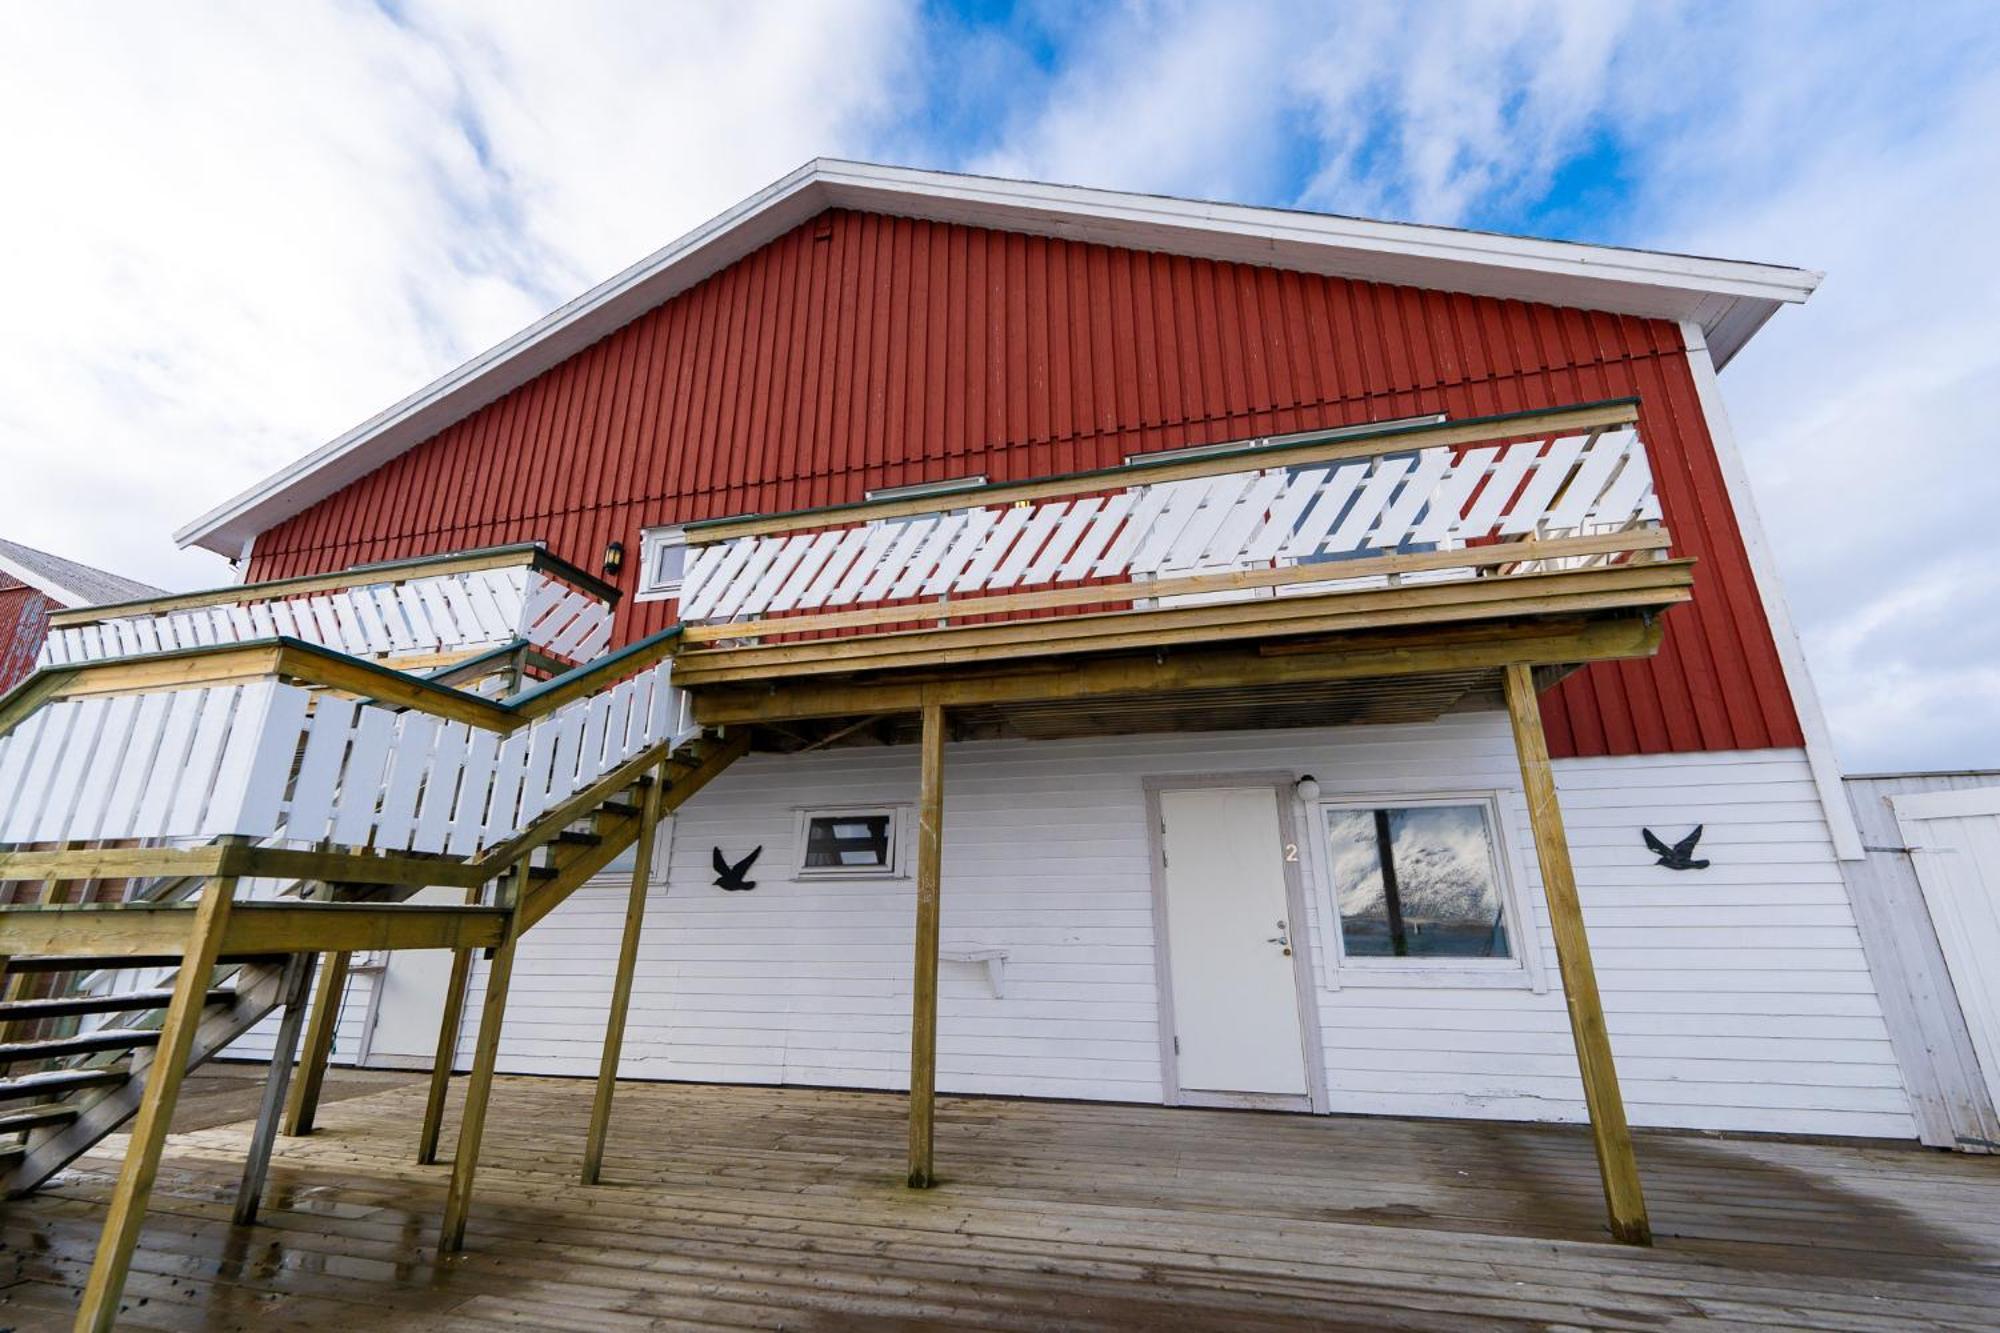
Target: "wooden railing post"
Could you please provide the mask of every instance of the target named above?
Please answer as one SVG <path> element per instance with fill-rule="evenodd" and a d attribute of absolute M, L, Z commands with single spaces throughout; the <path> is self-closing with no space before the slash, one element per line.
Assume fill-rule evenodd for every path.
<path fill-rule="evenodd" d="M 1531 667 L 1516 663 L 1505 668 L 1505 692 L 1585 1095 L 1612 1233 L 1620 1242 L 1650 1245 L 1651 1233 L 1626 1116 L 1619 1087 L 1556 792 Z"/>
<path fill-rule="evenodd" d="M 347 951 L 322 955 L 320 974 L 296 1078 L 291 1087 L 282 1132 L 290 1137 L 311 1134 L 326 1068 L 331 1052 L 351 959 Z"/>
<path fill-rule="evenodd" d="M 236 879 L 211 879 L 198 902 L 168 1005 L 118 1179 L 113 1192 L 93 1264 L 80 1301 L 76 1322 L 78 1330 L 110 1330 L 116 1321 L 129 1266 L 135 1250 L 173 1112 L 228 921 Z"/>
<path fill-rule="evenodd" d="M 441 1231 L 440 1253 L 454 1253 L 463 1249 L 471 1195 L 496 1066 L 508 989 L 530 883 L 531 856 L 524 855 L 512 873 L 506 905 L 510 910 L 505 936 L 493 953 L 488 970 L 473 1068 L 470 1075 Z"/>
<path fill-rule="evenodd" d="M 454 1069 L 472 963 L 472 950 L 454 950 L 452 966 L 447 984 L 417 1157 L 418 1164 L 435 1164 L 451 1079 Z M 478 890 L 468 891 L 468 901 L 475 901 Z"/>
<path fill-rule="evenodd" d="M 238 1226 L 253 1223 L 259 1209 L 270 1158 L 308 1006 L 312 968 L 312 954 L 302 953 L 287 957 L 281 991 L 284 1010 L 275 1038 L 260 1109 L 252 1134 L 233 1219 Z"/>
<path fill-rule="evenodd" d="M 908 1185 L 912 1188 L 928 1188 L 935 1183 L 933 1164 L 933 1136 L 936 1066 L 937 997 L 941 881 L 942 764 L 945 738 L 943 706 L 931 702 L 922 708 L 921 762 L 916 877 L 916 911 L 910 1077 Z"/>
<path fill-rule="evenodd" d="M 661 763 L 645 793 L 618 962 L 588 1132 L 581 1178 L 584 1184 L 597 1184 L 600 1177 L 610 1114 L 628 1012 L 655 840 L 668 774 L 667 764 Z"/>

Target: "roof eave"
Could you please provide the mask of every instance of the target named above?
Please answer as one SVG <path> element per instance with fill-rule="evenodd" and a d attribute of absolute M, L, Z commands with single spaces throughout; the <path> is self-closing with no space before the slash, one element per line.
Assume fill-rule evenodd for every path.
<path fill-rule="evenodd" d="M 843 207 L 1353 278 L 1700 323 L 1720 367 L 1783 304 L 1805 301 L 1821 275 L 1795 268 L 1538 240 L 1442 228 L 818 159 L 796 170 L 408 397 L 178 530 L 174 539 L 236 558 L 255 535 L 294 515 L 828 207 Z"/>

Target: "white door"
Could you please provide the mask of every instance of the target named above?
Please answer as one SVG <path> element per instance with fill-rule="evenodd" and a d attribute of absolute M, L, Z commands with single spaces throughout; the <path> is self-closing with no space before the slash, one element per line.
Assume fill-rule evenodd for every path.
<path fill-rule="evenodd" d="M 1906 845 L 1912 849 L 1912 859 L 1993 1105 L 2000 1108 L 2000 787 L 1924 793 L 1891 798 Z"/>
<path fill-rule="evenodd" d="M 1289 944 L 1292 934 L 1275 788 L 1269 786 L 1161 791 L 1168 955 L 1179 1088 L 1187 1091 L 1301 1096 L 1308 1093 L 1296 974 Z"/>
<path fill-rule="evenodd" d="M 387 964 L 375 980 L 380 989 L 375 1009 L 374 1029 L 368 1045 L 367 1064 L 395 1068 L 429 1068 L 434 1061 L 453 956 L 450 950 L 398 950 L 389 952 Z M 427 888 L 411 896 L 408 902 L 459 905 L 466 901 L 463 888 Z"/>

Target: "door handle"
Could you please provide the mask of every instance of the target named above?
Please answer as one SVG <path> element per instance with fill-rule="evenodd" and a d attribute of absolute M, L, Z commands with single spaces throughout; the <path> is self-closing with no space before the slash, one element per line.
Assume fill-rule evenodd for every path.
<path fill-rule="evenodd" d="M 1279 931 L 1278 935 L 1267 939 L 1267 942 L 1282 945 L 1284 956 L 1290 956 L 1291 951 L 1287 925 L 1284 920 L 1279 920 L 1276 924 Z"/>

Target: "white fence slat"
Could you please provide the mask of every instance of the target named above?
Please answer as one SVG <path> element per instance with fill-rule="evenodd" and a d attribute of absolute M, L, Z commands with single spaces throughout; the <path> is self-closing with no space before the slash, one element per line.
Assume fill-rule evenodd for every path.
<path fill-rule="evenodd" d="M 1346 513 L 1321 545 L 1322 552 L 1343 554 L 1361 550 L 1366 544 L 1366 538 L 1382 515 L 1395 489 L 1408 476 L 1411 461 L 1406 458 L 1384 458 L 1376 460 L 1374 469 L 1353 499 Z"/>
<path fill-rule="evenodd" d="M 895 539 L 885 552 L 857 595 L 860 600 L 878 600 L 888 595 L 888 590 L 901 576 L 909 560 L 926 541 L 939 522 L 935 515 L 894 522 Z"/>
<path fill-rule="evenodd" d="M 1074 581 L 1088 577 L 1093 565 L 1109 546 L 1124 521 L 1136 503 L 1137 493 L 1129 490 L 1116 493 L 1107 498 L 1055 575 L 1058 581 Z"/>
<path fill-rule="evenodd" d="M 599 604 L 594 604 L 591 630 L 576 646 L 573 654 L 576 660 L 583 662 L 591 661 L 603 654 L 608 647 L 613 633 L 614 619 L 610 609 Z"/>
<path fill-rule="evenodd" d="M 732 541 L 717 547 L 709 548 L 718 554 L 714 562 L 698 557 L 684 578 L 682 596 L 682 614 L 684 619 L 705 619 L 740 569 L 763 539 L 753 537 Z"/>
<path fill-rule="evenodd" d="M 398 715 L 385 708 L 364 703 L 356 720 L 353 743 L 342 771 L 330 838 L 337 844 L 353 847 L 364 846 L 369 840 L 383 788 L 390 747 Z"/>
<path fill-rule="evenodd" d="M 966 569 L 999 519 L 999 511 L 980 507 L 964 513 L 954 535 L 939 551 L 935 560 L 916 592 L 927 597 L 948 592 L 954 582 Z"/>
<path fill-rule="evenodd" d="M 521 728 L 507 736 L 499 750 L 490 800 L 480 822 L 480 845 L 502 839 L 526 818 L 517 814 L 525 786 L 533 741 L 532 728 Z"/>
<path fill-rule="evenodd" d="M 579 790 L 593 781 L 607 768 L 604 762 L 604 749 L 608 734 L 612 700 L 608 694 L 600 693 L 588 699 L 585 724 L 580 742 L 575 771 L 575 784 L 571 790 Z"/>
<path fill-rule="evenodd" d="M 1155 568 L 1155 572 L 1168 573 L 1190 570 L 1202 563 L 1212 541 L 1233 515 L 1238 504 L 1257 479 L 1255 473 L 1241 473 L 1215 478 L 1187 523 L 1169 544 Z"/>
<path fill-rule="evenodd" d="M 415 830 L 418 797 L 431 765 L 439 727 L 438 720 L 422 713 L 406 712 L 400 717 L 390 759 L 390 767 L 384 783 L 382 802 L 376 821 L 375 847 L 385 851 L 406 849 Z"/>
<path fill-rule="evenodd" d="M 1507 446 L 1495 462 L 1486 479 L 1484 487 L 1474 499 L 1461 526 L 1461 532 L 1467 539 L 1490 536 L 1506 506 L 1510 505 L 1528 470 L 1535 460 L 1541 442 L 1524 442 Z"/>
<path fill-rule="evenodd" d="M 1488 446 L 1468 450 L 1453 457 L 1409 535 L 1409 540 L 1421 543 L 1445 543 L 1456 535 L 1470 497 L 1498 454 L 1498 448 Z"/>
<path fill-rule="evenodd" d="M 165 691 L 139 696 L 131 728 L 131 737 L 114 779 L 98 834 L 102 838 L 121 839 L 133 836 L 141 798 L 155 769 L 171 695 Z M 8 791 L 4 773 L 0 773 L 0 792 Z"/>
<path fill-rule="evenodd" d="M 915 596 L 965 528 L 967 520 L 963 514 L 947 514 L 939 517 L 929 536 L 906 561 L 896 580 L 890 586 L 888 596 L 897 599 Z"/>
<path fill-rule="evenodd" d="M 56 707 L 45 707 L 30 715 L 10 731 L 5 739 L 5 750 L 0 752 L 0 793 L 6 793 L 6 803 L 0 806 L 0 842 L 9 843 L 28 841 L 27 831 L 32 814 L 29 797 L 36 790 L 30 781 L 35 770 L 34 757 L 43 745 L 48 744 L 47 735 L 51 729 L 65 724 L 66 716 Z"/>
<path fill-rule="evenodd" d="M 316 842 L 325 838 L 333 813 L 333 801 L 359 705 L 358 701 L 323 695 L 316 697 L 304 751 L 293 787 L 287 822 L 288 833 L 295 841 Z"/>
<path fill-rule="evenodd" d="M 492 791 L 501 739 L 497 733 L 481 729 L 469 729 L 457 792 L 447 806 L 445 843 L 443 849 L 450 856 L 467 856 L 480 846 L 484 831 L 487 807 Z"/>
<path fill-rule="evenodd" d="M 105 709 L 95 754 L 83 776 L 76 803 L 75 815 L 65 836 L 74 840 L 89 840 L 105 836 L 102 832 L 112 790 L 130 744 L 140 696 L 125 695 L 110 697 Z M 6 799 L 6 788 L 0 788 L 0 799 Z"/>
<path fill-rule="evenodd" d="M 1436 448 L 1423 451 L 1410 465 L 1400 487 L 1387 504 L 1373 529 L 1363 537 L 1363 545 L 1394 551 L 1407 541 L 1420 513 L 1434 494 L 1451 461 L 1448 449 Z"/>
<path fill-rule="evenodd" d="M 444 722 L 439 725 L 437 737 L 423 782 L 414 824 L 408 845 L 412 851 L 432 854 L 444 851 L 450 827 L 450 819 L 467 747 L 469 727 L 462 723 Z"/>
<path fill-rule="evenodd" d="M 950 586 L 951 592 L 962 592 L 982 588 L 1002 560 L 1012 548 L 1036 510 L 1023 504 L 1000 511 L 996 519 L 970 556 L 964 570 L 955 577 Z M 853 600 L 837 592 L 834 601 Z"/>
<path fill-rule="evenodd" d="M 547 797 L 553 765 L 559 725 L 564 715 L 562 710 L 538 720 L 528 728 L 527 756 L 520 788 L 520 818 L 524 823 L 538 816 L 547 806 Z"/>
<path fill-rule="evenodd" d="M 311 692 L 279 681 L 262 681 L 246 686 L 224 761 L 204 832 L 210 837 L 225 833 L 264 838 L 276 831 L 287 782 L 297 762 Z"/>
<path fill-rule="evenodd" d="M 61 752 L 47 772 L 47 791 L 42 796 L 42 810 L 34 828 L 35 840 L 61 840 L 74 814 L 78 790 L 97 743 L 107 703 L 102 697 L 71 701 L 72 717 Z"/>
<path fill-rule="evenodd" d="M 42 718 L 42 725 L 33 733 L 32 744 L 25 747 L 16 797 L 4 813 L 6 818 L 4 831 L 0 831 L 0 841 L 15 843 L 36 840 L 37 824 L 48 801 L 52 776 L 61 758 L 64 746 L 77 715 L 76 701 L 64 700 L 48 706 L 35 716 Z"/>
<path fill-rule="evenodd" d="M 200 703 L 185 757 L 173 779 L 174 796 L 164 817 L 162 835 L 190 834 L 198 828 L 217 774 L 223 747 L 242 687 L 231 685 L 200 691 Z"/>
<path fill-rule="evenodd" d="M 822 561 L 817 573 L 793 605 L 798 608 L 809 609 L 824 604 L 828 596 L 860 555 L 877 531 L 871 526 L 865 525 L 840 532 L 836 544 Z"/>
<path fill-rule="evenodd" d="M 1076 501 L 1038 554 L 1029 562 L 1021 577 L 1021 582 L 1031 584 L 1049 581 L 1074 551 L 1079 540 L 1102 507 L 1102 498 L 1088 497 Z"/>
<path fill-rule="evenodd" d="M 993 572 L 978 585 L 984 589 L 1001 589 L 1014 586 L 1030 562 L 1043 546 L 1068 509 L 1068 503 L 1059 501 L 1034 507 L 1003 558 Z"/>
<path fill-rule="evenodd" d="M 186 772 L 186 759 L 198 716 L 202 710 L 204 690 L 189 689 L 172 692 L 154 765 L 154 777 L 144 793 L 132 832 L 135 837 L 159 837 L 170 831 L 168 825 L 169 812 L 176 786 Z"/>
<path fill-rule="evenodd" d="M 516 617 L 508 612 L 501 600 L 501 595 L 505 590 L 493 576 L 498 571 L 475 571 L 464 576 L 464 586 L 468 599 L 481 630 L 481 641 L 488 643 L 504 642 L 511 638 Z"/>
<path fill-rule="evenodd" d="M 1538 458 L 1534 474 L 1500 527 L 1501 535 L 1518 536 L 1535 530 L 1545 516 L 1548 504 L 1568 476 L 1584 442 L 1582 437 L 1570 436 L 1557 439 L 1548 445 L 1547 452 Z"/>
<path fill-rule="evenodd" d="M 1622 524 L 1639 515 L 1642 504 L 1650 497 L 1653 488 L 1647 459 L 1634 436 L 1624 436 L 1623 465 L 1592 509 L 1591 520 L 1598 523 Z"/>
<path fill-rule="evenodd" d="M 1565 531 L 1579 528 L 1620 460 L 1621 451 L 1615 438 L 1601 433 L 1589 440 L 1566 489 L 1551 503 L 1545 520 L 1550 530 Z"/>
<path fill-rule="evenodd" d="M 606 724 L 604 752 L 609 762 L 605 765 L 607 769 L 625 761 L 633 752 L 629 746 L 629 729 L 636 696 L 644 675 L 622 681 L 611 690 L 609 697 L 609 714 Z"/>
<path fill-rule="evenodd" d="M 747 560 L 715 605 L 713 613 L 716 617 L 725 619 L 733 616 L 754 593 L 767 570 L 779 556 L 787 540 L 781 536 L 758 540 Z"/>

